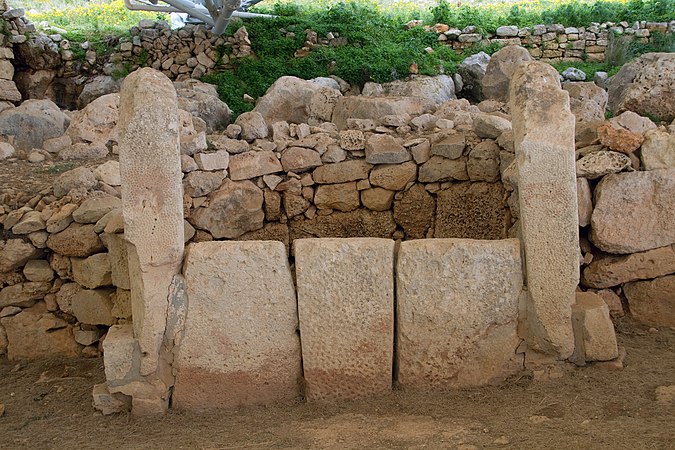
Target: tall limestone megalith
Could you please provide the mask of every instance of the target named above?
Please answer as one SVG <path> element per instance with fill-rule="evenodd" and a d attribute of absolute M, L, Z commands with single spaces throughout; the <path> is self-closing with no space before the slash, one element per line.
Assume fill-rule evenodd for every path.
<path fill-rule="evenodd" d="M 140 371 L 142 375 L 149 375 L 156 371 L 166 325 L 169 290 L 174 275 L 180 272 L 184 248 L 184 232 L 177 96 L 171 81 L 160 72 L 149 68 L 142 68 L 129 75 L 122 86 L 118 124 L 119 128 L 120 170 L 122 182 L 122 196 L 125 236 L 128 248 L 134 336 L 138 341 L 142 355 Z"/>
<path fill-rule="evenodd" d="M 510 87 L 510 102 L 519 180 L 518 187 L 522 238 L 524 245 L 528 291 L 529 295 L 527 312 L 529 348 L 562 359 L 568 358 L 574 350 L 574 340 L 571 319 L 571 306 L 575 301 L 575 292 L 579 278 L 578 219 L 575 166 L 575 119 L 570 110 L 569 94 L 561 88 L 557 71 L 550 65 L 540 62 L 527 62 L 520 66 L 514 74 Z"/>

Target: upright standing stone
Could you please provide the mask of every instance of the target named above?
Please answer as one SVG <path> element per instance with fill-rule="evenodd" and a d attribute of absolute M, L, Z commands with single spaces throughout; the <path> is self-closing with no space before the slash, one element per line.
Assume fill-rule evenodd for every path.
<path fill-rule="evenodd" d="M 176 375 L 173 402 L 176 408 L 198 410 L 266 403 L 297 398 L 300 393 L 301 367 L 300 343 L 296 332 L 298 323 L 295 291 L 285 246 L 279 241 L 230 241 L 226 242 L 202 242 L 188 247 L 185 272 L 189 302 L 184 335 L 179 344 L 174 368 Z"/>
<path fill-rule="evenodd" d="M 386 239 L 362 238 L 343 239 L 299 239 L 294 242 L 299 313 L 306 396 L 308 400 L 331 400 L 355 398 L 385 392 L 391 388 L 392 376 L 394 313 L 394 241 Z"/>
<path fill-rule="evenodd" d="M 523 282 L 519 241 L 515 239 L 494 241 L 462 239 L 428 239 L 403 242 L 398 253 L 397 274 L 397 337 L 398 381 L 402 386 L 426 389 L 475 386 L 502 380 L 523 368 L 523 355 L 515 353 L 521 339 L 518 335 L 518 308 Z"/>
<path fill-rule="evenodd" d="M 510 99 L 519 183 L 518 187 L 521 227 L 524 244 L 528 290 L 528 345 L 534 350 L 549 354 L 559 359 L 567 359 L 575 349 L 571 320 L 571 306 L 575 301 L 575 290 L 579 281 L 578 219 L 575 166 L 575 119 L 570 111 L 569 94 L 561 89 L 557 71 L 543 62 L 528 62 L 519 67 L 514 74 L 510 89 Z"/>
<path fill-rule="evenodd" d="M 121 89 L 120 112 L 118 123 L 120 139 L 120 166 L 125 236 L 128 242 L 128 250 L 134 335 L 138 340 L 143 357 L 141 363 L 141 375 L 148 375 L 156 370 L 166 323 L 169 288 L 174 275 L 180 272 L 184 247 L 184 232 L 178 114 L 176 91 L 168 78 L 156 70 L 145 68 L 138 70 L 127 77 Z"/>

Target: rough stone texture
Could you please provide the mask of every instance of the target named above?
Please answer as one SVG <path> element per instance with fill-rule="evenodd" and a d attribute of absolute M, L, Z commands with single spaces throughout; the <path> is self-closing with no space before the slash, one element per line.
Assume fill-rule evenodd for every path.
<path fill-rule="evenodd" d="M 440 105 L 445 102 L 456 98 L 455 93 L 454 81 L 448 75 L 439 75 L 434 77 L 424 76 L 420 76 L 408 81 L 397 80 L 392 82 L 382 84 L 366 83 L 362 92 L 363 95 L 384 97 L 414 97 L 432 100 L 435 105 Z"/>
<path fill-rule="evenodd" d="M 397 116 L 406 114 L 412 116 L 420 115 L 431 110 L 435 106 L 432 100 L 424 98 L 414 97 L 379 97 L 357 96 L 346 96 L 339 99 L 334 109 L 332 121 L 341 130 L 347 129 L 347 119 L 370 119 L 378 122 L 382 116 Z"/>
<path fill-rule="evenodd" d="M 597 136 L 596 127 L 605 120 L 605 111 L 607 104 L 607 92 L 592 82 L 566 82 L 562 84 L 562 88 L 568 92 L 570 96 L 570 108 L 575 117 L 575 137 L 576 141 L 590 144 Z"/>
<path fill-rule="evenodd" d="M 626 111 L 608 120 L 608 122 L 616 128 L 623 128 L 629 131 L 639 134 L 645 134 L 647 131 L 656 129 L 657 127 L 655 123 L 647 117 L 643 117 L 632 111 Z"/>
<path fill-rule="evenodd" d="M 386 211 L 390 209 L 394 198 L 395 192 L 379 187 L 375 187 L 360 191 L 361 203 L 367 208 L 374 211 Z"/>
<path fill-rule="evenodd" d="M 335 238 L 368 237 L 391 238 L 396 226 L 390 211 L 374 212 L 362 208 L 351 212 L 335 212 L 327 216 L 316 216 L 312 219 L 296 220 L 290 222 L 290 229 L 291 241 L 302 238 Z"/>
<path fill-rule="evenodd" d="M 201 119 L 205 122 L 207 131 L 211 133 L 215 130 L 219 130 L 225 128 L 229 123 L 231 112 L 228 106 L 219 99 L 216 86 L 201 82 L 194 79 L 190 79 L 183 82 L 174 82 L 176 90 L 179 109 L 184 110 Z"/>
<path fill-rule="evenodd" d="M 314 202 L 317 208 L 322 209 L 333 209 L 345 212 L 354 210 L 358 208 L 360 204 L 356 181 L 344 183 L 331 185 L 320 185 L 317 189 L 314 198 Z"/>
<path fill-rule="evenodd" d="M 302 172 L 322 165 L 320 154 L 316 151 L 311 149 L 299 147 L 290 147 L 283 152 L 281 158 L 281 163 L 284 171 Z"/>
<path fill-rule="evenodd" d="M 199 153 L 195 155 L 195 160 L 200 170 L 209 171 L 214 171 L 227 169 L 229 164 L 229 152 L 222 150 L 211 153 Z"/>
<path fill-rule="evenodd" d="M 332 164 L 327 164 L 316 168 L 312 174 L 313 182 L 320 184 L 334 184 L 360 180 L 368 178 L 370 169 L 374 166 L 363 160 L 351 160 Z"/>
<path fill-rule="evenodd" d="M 608 288 L 632 281 L 649 279 L 675 273 L 675 244 L 634 254 L 619 256 L 608 255 L 596 258 L 584 269 L 582 281 L 585 286 L 596 288 Z"/>
<path fill-rule="evenodd" d="M 72 328 L 65 322 L 61 321 L 48 312 L 44 303 L 40 303 L 30 308 L 25 309 L 17 315 L 0 319 L 0 323 L 4 328 L 7 334 L 8 341 L 7 356 L 9 360 L 35 359 L 59 356 L 69 358 L 79 357 L 80 347 L 73 339 Z"/>
<path fill-rule="evenodd" d="M 54 272 L 49 265 L 48 261 L 44 260 L 29 260 L 26 264 L 23 270 L 24 275 L 28 281 L 39 282 L 43 282 L 50 281 L 54 279 Z"/>
<path fill-rule="evenodd" d="M 66 132 L 71 138 L 73 143 L 82 142 L 96 143 L 105 145 L 108 140 L 117 140 L 117 131 L 116 126 L 119 115 L 120 95 L 116 93 L 105 95 L 94 100 L 84 108 L 74 113 L 71 123 Z"/>
<path fill-rule="evenodd" d="M 575 350 L 573 355 L 570 359 L 577 364 L 582 365 L 588 361 L 607 361 L 617 358 L 619 355 L 614 327 L 610 318 L 608 306 L 600 296 L 591 292 L 576 292 L 576 302 L 572 307 L 572 319 L 575 341 Z"/>
<path fill-rule="evenodd" d="M 523 65 L 516 71 L 511 83 L 510 98 L 518 175 L 520 226 L 524 243 L 528 288 L 528 344 L 531 349 L 562 359 L 568 358 L 574 350 L 574 341 L 571 324 L 571 307 L 579 280 L 579 237 L 575 166 L 574 116 L 570 113 L 568 92 L 561 90 L 557 71 L 545 63 L 531 62 Z"/>
<path fill-rule="evenodd" d="M 253 111 L 260 113 L 268 124 L 272 124 L 279 121 L 286 121 L 290 123 L 306 123 L 309 118 L 309 107 L 312 96 L 322 87 L 320 84 L 290 76 L 285 76 L 276 80 L 272 86 L 268 89 L 264 96 L 259 99 Z"/>
<path fill-rule="evenodd" d="M 475 145 L 469 154 L 467 162 L 467 172 L 471 181 L 480 181 L 495 182 L 500 179 L 500 148 L 493 140 L 485 140 Z"/>
<path fill-rule="evenodd" d="M 507 218 L 507 208 L 503 200 L 505 191 L 501 183 L 492 183 L 478 182 L 453 184 L 446 189 L 439 191 L 437 197 L 435 238 L 505 239 L 508 225 Z"/>
<path fill-rule="evenodd" d="M 637 320 L 645 324 L 652 326 L 666 326 L 675 327 L 675 275 L 669 275 L 646 281 L 639 281 L 627 283 L 623 288 L 625 296 L 628 300 L 629 305 L 632 316 Z"/>
<path fill-rule="evenodd" d="M 463 83 L 462 95 L 470 98 L 478 102 L 483 100 L 482 87 L 482 80 L 486 72 L 491 57 L 486 52 L 480 52 L 463 60 L 461 64 L 458 66 L 457 73 L 461 76 Z"/>
<path fill-rule="evenodd" d="M 305 239 L 294 242 L 299 318 L 302 337 L 302 350 L 306 395 L 308 401 L 358 398 L 390 391 L 392 380 L 394 313 L 394 240 L 356 238 L 352 239 Z"/>
<path fill-rule="evenodd" d="M 119 234 L 103 233 L 100 238 L 108 250 L 108 257 L 111 273 L 111 283 L 116 287 L 129 290 L 130 286 L 127 247 L 123 234 Z"/>
<path fill-rule="evenodd" d="M 249 231 L 260 229 L 263 225 L 264 213 L 262 208 L 263 204 L 263 192 L 250 181 L 233 181 L 226 179 L 220 188 L 208 195 L 209 208 L 202 207 L 197 208 L 189 219 L 191 224 L 197 228 L 209 231 L 216 238 L 235 238 Z"/>
<path fill-rule="evenodd" d="M 592 200 L 592 195 L 589 183 L 586 178 L 577 178 L 577 196 L 578 210 L 579 226 L 582 227 L 588 226 L 590 223 L 593 207 Z"/>
<path fill-rule="evenodd" d="M 41 148 L 45 140 L 63 135 L 67 123 L 70 119 L 51 100 L 27 100 L 17 107 L 4 110 L 0 114 L 0 134 L 15 136 L 14 147 L 18 150 L 24 150 L 29 151 L 34 148 Z"/>
<path fill-rule="evenodd" d="M 660 169 L 675 168 L 675 133 L 668 133 L 658 130 L 645 132 L 645 140 L 642 145 L 640 154 L 642 165 L 645 170 L 653 170 Z"/>
<path fill-rule="evenodd" d="M 631 167 L 631 159 L 625 154 L 617 152 L 601 150 L 584 156 L 576 161 L 576 173 L 577 177 L 583 177 L 589 179 L 597 179 L 611 173 L 617 173 Z"/>
<path fill-rule="evenodd" d="M 439 156 L 431 156 L 419 169 L 418 180 L 424 183 L 428 183 L 441 181 L 458 180 L 468 180 L 467 163 L 466 158 L 461 158 L 454 160 L 449 159 Z"/>
<path fill-rule="evenodd" d="M 403 386 L 423 389 L 477 386 L 500 381 L 523 369 L 523 356 L 515 353 L 521 339 L 517 333 L 519 299 L 523 285 L 519 240 L 492 241 L 494 242 L 457 239 L 404 241 L 398 253 L 397 276 L 397 336 L 398 382 Z"/>
<path fill-rule="evenodd" d="M 44 230 L 47 226 L 41 216 L 41 213 L 37 211 L 27 211 L 22 217 L 17 224 L 12 227 L 12 232 L 16 235 L 29 234 L 36 231 Z"/>
<path fill-rule="evenodd" d="M 373 164 L 396 164 L 411 160 L 411 156 L 408 152 L 397 139 L 391 136 L 383 134 L 374 134 L 369 136 L 366 142 L 365 151 L 366 162 Z"/>
<path fill-rule="evenodd" d="M 282 165 L 272 151 L 250 151 L 231 156 L 229 166 L 230 178 L 235 181 L 251 179 L 257 177 L 283 171 Z"/>
<path fill-rule="evenodd" d="M 104 247 L 97 234 L 94 230 L 94 224 L 87 224 L 71 223 L 67 228 L 62 231 L 55 234 L 51 234 L 47 240 L 47 246 L 55 252 L 61 255 L 71 257 L 86 257 L 104 250 Z"/>
<path fill-rule="evenodd" d="M 197 197 L 201 197 L 209 194 L 218 188 L 222 184 L 223 178 L 222 172 L 217 173 L 207 172 L 195 171 L 188 174 L 183 180 L 183 192 L 187 195 L 194 198 Z"/>
<path fill-rule="evenodd" d="M 71 260 L 72 266 L 72 272 L 74 281 L 83 286 L 89 289 L 93 289 L 104 286 L 108 286 L 112 284 L 111 264 L 107 253 L 99 253 L 86 258 L 74 258 Z"/>
<path fill-rule="evenodd" d="M 39 254 L 39 251 L 30 243 L 18 238 L 15 238 L 4 241 L 0 241 L 0 273 L 9 272 L 21 267 L 29 260 Z"/>
<path fill-rule="evenodd" d="M 122 203 L 119 198 L 111 196 L 103 196 L 90 198 L 81 203 L 77 210 L 73 211 L 73 220 L 78 223 L 88 224 L 89 223 L 95 223 L 112 210 L 121 208 Z"/>
<path fill-rule="evenodd" d="M 666 120 L 672 120 L 675 116 L 675 104 L 672 100 L 675 95 L 675 53 L 649 53 L 641 56 L 631 63 L 624 65 L 621 69 L 610 81 L 608 88 L 609 99 L 608 108 L 616 114 L 626 110 L 633 111 L 643 116 L 650 114 L 660 117 Z"/>
<path fill-rule="evenodd" d="M 644 140 L 643 134 L 639 133 L 633 132 L 623 128 L 613 126 L 611 123 L 607 122 L 597 126 L 597 132 L 600 143 L 611 150 L 627 154 L 632 153 L 640 147 Z"/>
<path fill-rule="evenodd" d="M 263 241 L 242 242 L 205 242 L 191 245 L 188 249 L 185 270 L 189 303 L 184 335 L 180 342 L 174 368 L 177 372 L 172 404 L 178 409 L 198 410 L 268 403 L 281 400 L 292 400 L 299 396 L 301 373 L 300 343 L 296 331 L 298 324 L 294 286 L 285 247 L 281 242 Z"/>
<path fill-rule="evenodd" d="M 411 162 L 406 162 L 402 164 L 390 165 L 381 165 L 374 168 L 371 172 L 369 178 L 371 185 L 380 187 L 388 190 L 395 191 L 403 190 L 409 183 L 415 180 L 417 173 L 417 167 L 415 163 Z"/>
<path fill-rule="evenodd" d="M 51 288 L 51 283 L 47 282 L 26 282 L 8 286 L 1 289 L 0 292 L 0 309 L 8 306 L 29 307 L 34 305 L 39 300 L 43 299 L 50 290 Z"/>
<path fill-rule="evenodd" d="M 141 374 L 145 375 L 155 371 L 166 323 L 168 290 L 174 275 L 179 271 L 182 263 L 184 243 L 184 230 L 178 116 L 178 108 L 175 89 L 169 79 L 161 73 L 151 69 L 139 69 L 126 78 L 121 91 L 119 126 L 120 169 L 121 173 L 125 237 L 128 243 L 128 251 L 133 315 L 134 334 L 144 355 L 141 364 Z"/>
<path fill-rule="evenodd" d="M 504 133 L 512 130 L 512 125 L 510 121 L 502 117 L 491 114 L 482 113 L 475 116 L 473 120 L 473 130 L 479 137 L 491 139 L 497 139 Z"/>
<path fill-rule="evenodd" d="M 93 407 L 104 415 L 109 415 L 131 410 L 131 397 L 125 395 L 120 393 L 111 394 L 108 389 L 107 385 L 104 383 L 94 385 L 92 392 L 93 402 Z"/>
<path fill-rule="evenodd" d="M 595 189 L 595 207 L 591 221 L 591 242 L 602 250 L 611 253 L 623 254 L 639 252 L 668 245 L 675 242 L 675 169 L 663 169 L 650 171 L 614 174 L 605 176 Z"/>
<path fill-rule="evenodd" d="M 235 121 L 235 125 L 241 126 L 240 138 L 249 142 L 251 142 L 257 139 L 262 139 L 267 137 L 269 132 L 265 119 L 260 113 L 253 111 L 251 112 L 245 112 L 239 115 Z"/>
<path fill-rule="evenodd" d="M 422 184 L 416 184 L 408 190 L 404 192 L 402 198 L 394 202 L 393 216 L 396 223 L 404 230 L 406 239 L 421 239 L 426 237 L 428 230 L 432 227 L 436 206 L 435 200 L 426 190 Z"/>
<path fill-rule="evenodd" d="M 96 179 L 101 181 L 111 186 L 121 186 L 121 181 L 119 165 L 118 161 L 111 160 L 104 163 L 100 165 L 92 171 Z"/>
<path fill-rule="evenodd" d="M 77 318 L 79 322 L 90 325 L 105 325 L 110 326 L 115 322 L 112 313 L 113 302 L 110 296 L 114 293 L 114 289 L 96 289 L 94 290 L 82 290 L 78 292 L 70 299 L 72 314 Z"/>
<path fill-rule="evenodd" d="M 492 55 L 486 67 L 485 73 L 481 81 L 483 97 L 486 99 L 493 99 L 504 102 L 508 101 L 508 94 L 510 81 L 517 67 L 524 62 L 534 60 L 526 49 L 519 46 L 506 46 Z"/>
<path fill-rule="evenodd" d="M 91 170 L 85 167 L 78 167 L 60 175 L 56 179 L 53 184 L 54 195 L 59 198 L 65 196 L 72 188 L 79 188 L 90 189 L 97 185 L 96 178 Z"/>
<path fill-rule="evenodd" d="M 430 148 L 430 155 L 435 155 L 450 159 L 458 159 L 462 154 L 466 145 L 466 137 L 462 134 L 453 134 L 433 144 Z"/>

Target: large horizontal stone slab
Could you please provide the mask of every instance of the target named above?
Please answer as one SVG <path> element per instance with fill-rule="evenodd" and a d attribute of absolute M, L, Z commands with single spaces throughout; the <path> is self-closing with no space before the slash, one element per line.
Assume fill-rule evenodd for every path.
<path fill-rule="evenodd" d="M 294 242 L 298 299 L 306 396 L 308 400 L 332 400 L 356 398 L 390 391 L 392 380 L 394 313 L 394 241 L 386 239 L 353 238 L 349 239 L 302 239 Z"/>
<path fill-rule="evenodd" d="M 523 279 L 519 241 L 515 239 L 494 241 L 486 241 L 463 239 L 409 240 L 402 243 L 398 254 L 397 273 L 397 337 L 398 381 L 402 386 L 422 389 L 475 386 L 501 380 L 523 368 L 523 357 L 515 351 L 520 342 L 517 332 L 519 298 L 523 285 Z"/>
<path fill-rule="evenodd" d="M 295 291 L 284 244 L 272 241 L 242 241 L 238 242 L 205 242 L 189 245 L 186 259 L 185 272 L 189 302 L 184 337 L 179 344 L 174 368 L 177 372 L 173 398 L 173 403 L 177 409 L 199 410 L 265 403 L 295 399 L 300 393 L 301 366 L 300 345 L 296 330 L 298 325 Z"/>
<path fill-rule="evenodd" d="M 628 255 L 609 255 L 596 258 L 584 269 L 582 281 L 585 286 L 596 288 L 608 288 L 632 281 L 655 278 L 675 272 L 675 244 L 668 246 Z"/>
<path fill-rule="evenodd" d="M 591 220 L 591 241 L 599 248 L 609 253 L 624 254 L 639 252 L 669 245 L 675 242 L 675 169 L 662 169 L 658 170 L 615 174 L 605 176 L 595 189 L 595 206 Z"/>

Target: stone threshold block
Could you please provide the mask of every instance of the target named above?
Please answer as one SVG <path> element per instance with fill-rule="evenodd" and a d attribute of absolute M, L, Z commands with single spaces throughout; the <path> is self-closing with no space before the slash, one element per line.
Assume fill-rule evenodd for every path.
<path fill-rule="evenodd" d="M 301 360 L 295 289 L 284 244 L 276 241 L 215 241 L 192 244 L 188 247 L 184 272 L 187 287 L 188 305 L 183 338 L 177 346 L 174 367 L 176 378 L 172 402 L 174 408 L 184 410 L 205 410 L 294 400 L 300 396 Z"/>
<path fill-rule="evenodd" d="M 402 242 L 398 253 L 396 287 L 397 297 L 397 379 L 400 386 L 420 390 L 432 390 L 483 385 L 500 381 L 523 369 L 523 355 L 515 352 L 521 340 L 517 334 L 519 298 L 523 288 L 523 277 L 520 252 L 520 242 L 516 239 L 490 241 L 465 239 L 426 239 Z"/>
<path fill-rule="evenodd" d="M 294 242 L 295 263 L 306 397 L 308 401 L 353 399 L 386 392 L 391 390 L 394 337 L 394 240 L 373 238 L 351 238 L 347 239 L 299 239 Z"/>

